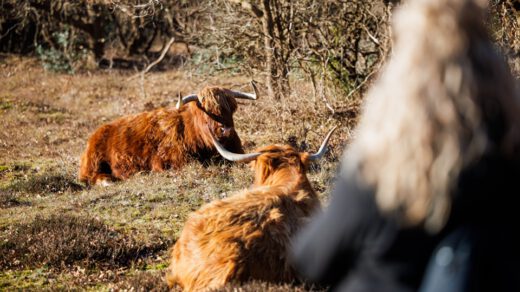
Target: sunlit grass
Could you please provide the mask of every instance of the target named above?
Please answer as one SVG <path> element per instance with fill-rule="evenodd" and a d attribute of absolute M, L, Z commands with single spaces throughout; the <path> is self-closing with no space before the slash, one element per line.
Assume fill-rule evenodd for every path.
<path fill-rule="evenodd" d="M 166 290 L 162 276 L 168 264 L 168 250 L 176 240 L 189 214 L 205 203 L 232 195 L 236 192 L 251 185 L 253 174 L 248 164 L 216 161 L 205 166 L 197 162 L 190 163 L 181 170 L 161 173 L 140 173 L 123 182 L 118 182 L 108 187 L 87 188 L 76 180 L 79 159 L 90 133 L 102 124 L 122 115 L 174 104 L 176 95 L 195 92 L 207 85 L 219 85 L 247 91 L 249 79 L 243 76 L 225 75 L 206 78 L 182 70 L 148 74 L 145 86 L 146 96 L 142 95 L 139 86 L 127 72 L 101 71 L 75 75 L 62 75 L 45 72 L 31 59 L 5 58 L 0 75 L 6 76 L 0 89 L 1 107 L 2 130 L 0 134 L 0 239 L 2 251 L 0 255 L 0 289 L 67 289 L 100 290 L 119 289 Z M 235 117 L 236 128 L 247 152 L 269 144 L 290 144 L 304 151 L 316 151 L 328 130 L 335 125 L 341 126 L 331 140 L 329 152 L 324 159 L 311 168 L 308 175 L 319 195 L 326 202 L 341 153 L 349 138 L 350 129 L 355 125 L 360 102 L 358 98 L 332 101 L 337 110 L 334 116 L 320 100 L 314 101 L 310 84 L 295 80 L 292 95 L 278 103 L 261 96 L 257 102 L 241 101 Z M 283 291 L 287 290 L 302 291 L 308 288 L 254 283 L 245 285 L 244 291 Z M 88 241 L 93 244 L 80 245 L 77 241 Z M 96 227 L 92 230 L 86 228 L 89 224 Z"/>

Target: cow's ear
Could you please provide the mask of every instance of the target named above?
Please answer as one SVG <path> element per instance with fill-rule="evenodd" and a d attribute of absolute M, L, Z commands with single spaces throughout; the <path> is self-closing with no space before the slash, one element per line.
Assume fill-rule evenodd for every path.
<path fill-rule="evenodd" d="M 250 163 L 249 161 L 249 165 L 253 171 L 255 170 L 256 166 L 256 160 L 252 160 Z"/>
<path fill-rule="evenodd" d="M 304 153 L 299 153 L 299 157 L 301 162 L 305 169 L 306 170 L 307 170 L 311 160 L 308 158 L 310 158 L 310 154 L 306 152 L 302 152 Z"/>

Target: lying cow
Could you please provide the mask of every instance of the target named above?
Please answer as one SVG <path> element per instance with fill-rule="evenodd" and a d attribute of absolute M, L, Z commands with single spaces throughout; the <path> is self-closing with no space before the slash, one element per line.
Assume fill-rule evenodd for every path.
<path fill-rule="evenodd" d="M 86 149 L 81 158 L 79 174 L 79 180 L 89 185 L 99 183 L 105 185 L 114 180 L 125 179 L 137 172 L 145 170 L 160 171 L 170 168 L 180 168 L 191 159 L 206 160 L 217 154 L 212 141 L 213 136 L 227 148 L 239 153 L 243 153 L 241 142 L 234 128 L 233 115 L 237 108 L 236 98 L 241 98 L 254 100 L 258 97 L 256 87 L 252 83 L 255 94 L 244 93 L 219 87 L 206 87 L 197 94 L 190 95 L 180 99 L 176 108 L 162 108 L 151 111 L 123 117 L 98 128 L 90 138 Z"/>
<path fill-rule="evenodd" d="M 241 282 L 253 279 L 274 282 L 291 282 L 297 278 L 287 260 L 291 236 L 301 227 L 305 219 L 320 207 L 320 202 L 306 175 L 309 163 L 322 157 L 334 128 L 328 133 L 317 154 L 302 153 L 289 146 L 268 146 L 258 149 L 257 153 L 247 154 L 238 154 L 229 152 L 215 140 L 215 147 L 223 157 L 232 161 L 251 161 L 255 174 L 254 184 L 252 188 L 244 190 L 228 198 L 209 203 L 190 215 L 178 240 L 172 250 L 170 267 L 167 276 L 168 285 L 172 287 L 176 284 L 188 291 L 220 288 L 228 282 L 236 281 Z"/>

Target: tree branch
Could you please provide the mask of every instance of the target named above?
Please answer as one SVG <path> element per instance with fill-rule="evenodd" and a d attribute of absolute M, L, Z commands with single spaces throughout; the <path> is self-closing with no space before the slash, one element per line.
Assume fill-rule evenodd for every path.
<path fill-rule="evenodd" d="M 161 62 L 162 60 L 165 56 L 168 51 L 175 40 L 175 39 L 176 38 L 172 37 L 164 48 L 159 57 L 153 62 L 146 67 L 141 73 L 143 75 L 147 73 L 151 68 Z"/>

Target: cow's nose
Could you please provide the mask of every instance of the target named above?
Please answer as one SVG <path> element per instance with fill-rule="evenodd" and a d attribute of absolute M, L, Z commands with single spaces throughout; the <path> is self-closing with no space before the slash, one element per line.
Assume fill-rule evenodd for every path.
<path fill-rule="evenodd" d="M 228 136 L 232 133 L 233 129 L 233 127 L 222 127 L 222 136 Z"/>

